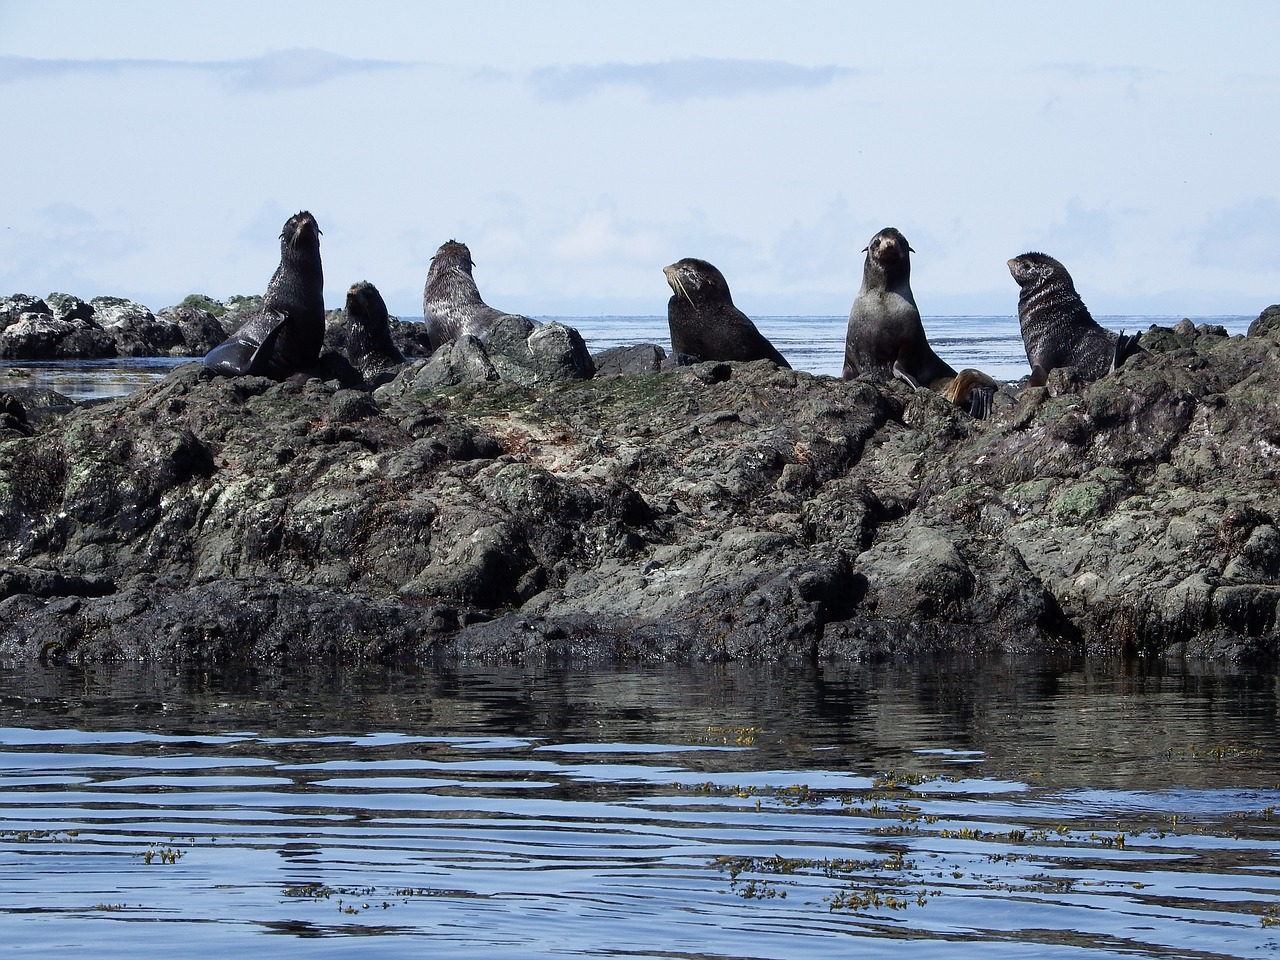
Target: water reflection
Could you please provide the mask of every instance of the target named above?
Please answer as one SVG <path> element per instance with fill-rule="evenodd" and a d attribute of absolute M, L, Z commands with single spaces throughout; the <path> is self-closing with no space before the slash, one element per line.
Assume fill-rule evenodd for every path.
<path fill-rule="evenodd" d="M 974 664 L 794 667 L 722 665 L 650 670 L 446 669 L 409 673 L 339 671 L 190 674 L 134 665 L 69 670 L 0 670 L 0 923 L 8 942 L 29 949 L 107 943 L 99 955 L 181 947 L 195 934 L 215 949 L 311 955 L 313 938 L 375 938 L 379 956 L 416 955 L 433 948 L 462 956 L 848 956 L 910 950 L 938 956 L 1243 956 L 1277 947 L 1280 901 L 1274 804 L 1280 802 L 1275 677 L 1167 667 L 1127 669 L 1058 662 L 1009 660 Z M 131 921 L 127 945 L 105 935 L 117 921 Z"/>
<path fill-rule="evenodd" d="M 105 399 L 126 396 L 163 378 L 178 365 L 193 362 L 190 358 L 146 357 L 142 358 L 117 358 L 105 360 L 0 362 L 0 392 L 7 388 L 20 387 L 54 391 L 74 401 Z"/>

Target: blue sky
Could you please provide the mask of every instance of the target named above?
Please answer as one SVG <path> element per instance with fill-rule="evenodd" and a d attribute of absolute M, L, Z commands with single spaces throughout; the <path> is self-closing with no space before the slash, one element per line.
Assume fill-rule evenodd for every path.
<path fill-rule="evenodd" d="M 394 3 L 0 0 L 0 116 L 5 117 L 4 189 L 0 194 L 0 293 L 123 295 L 159 309 L 194 291 L 217 297 L 262 292 L 277 262 L 279 228 L 291 213 L 309 208 L 322 226 L 327 305 L 339 307 L 351 282 L 375 282 L 395 314 L 419 315 L 425 270 L 438 244 L 455 237 L 471 246 L 482 296 L 499 309 L 542 316 L 663 314 L 669 293 L 660 268 L 686 255 L 708 259 L 724 271 L 739 306 L 751 315 L 846 315 L 860 281 L 862 248 L 881 226 L 899 226 L 915 247 L 913 288 L 924 315 L 1016 314 L 1017 291 L 1004 261 L 1032 248 L 1062 259 L 1094 314 L 1253 315 L 1280 298 L 1279 3 L 1011 3 L 543 2 Z"/>

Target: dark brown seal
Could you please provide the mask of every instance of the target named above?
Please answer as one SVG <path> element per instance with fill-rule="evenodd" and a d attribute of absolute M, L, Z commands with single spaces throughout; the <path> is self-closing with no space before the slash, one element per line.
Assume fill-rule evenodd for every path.
<path fill-rule="evenodd" d="M 324 339 L 323 275 L 319 241 L 321 232 L 315 219 L 308 211 L 302 211 L 287 220 L 281 234 L 281 259 L 264 295 L 261 311 L 235 331 L 228 339 L 208 353 L 202 360 L 207 368 L 224 375 L 262 375 L 281 380 L 316 364 Z"/>
<path fill-rule="evenodd" d="M 899 229 L 887 226 L 874 236 L 865 249 L 863 280 L 850 312 L 842 374 L 844 380 L 866 375 L 881 380 L 902 379 L 916 389 L 926 387 L 941 393 L 958 406 L 965 407 L 978 419 L 987 415 L 996 384 L 989 376 L 971 368 L 958 373 L 936 354 L 928 342 L 910 284 L 910 254 L 914 252 Z"/>
<path fill-rule="evenodd" d="M 1104 328 L 1094 320 L 1077 292 L 1070 274 L 1059 261 L 1042 253 L 1029 252 L 1007 261 L 1010 272 L 1020 288 L 1018 313 L 1025 349 L 1032 372 L 1027 385 L 1043 385 L 1054 367 L 1073 367 L 1087 381 L 1097 380 L 1120 366 L 1130 356 L 1141 351 L 1137 336 L 1130 337 Z"/>
<path fill-rule="evenodd" d="M 433 351 L 464 336 L 473 336 L 483 341 L 500 318 L 514 316 L 489 306 L 482 300 L 472 274 L 474 263 L 467 245 L 451 239 L 440 246 L 431 261 L 424 289 L 423 306 L 428 338 Z M 537 325 L 531 320 L 525 319 L 526 335 Z"/>
<path fill-rule="evenodd" d="M 405 358 L 392 339 L 389 323 L 389 314 L 383 298 L 374 284 L 362 281 L 350 286 L 346 298 L 346 333 L 345 352 L 350 363 L 367 379 L 405 362 Z"/>
<path fill-rule="evenodd" d="M 768 359 L 783 367 L 791 367 L 788 362 L 745 314 L 734 306 L 728 285 L 720 271 L 706 260 L 686 258 L 662 268 L 673 293 L 668 303 L 668 318 L 673 352 L 707 361 L 745 361 Z"/>

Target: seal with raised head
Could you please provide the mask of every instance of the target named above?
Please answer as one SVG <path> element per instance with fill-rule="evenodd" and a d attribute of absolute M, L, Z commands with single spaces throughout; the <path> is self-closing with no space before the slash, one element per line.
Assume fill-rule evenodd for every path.
<path fill-rule="evenodd" d="M 874 235 L 864 251 L 863 279 L 849 316 L 842 376 L 846 380 L 865 375 L 884 380 L 900 378 L 916 389 L 926 387 L 943 394 L 953 403 L 967 409 L 976 419 L 987 416 L 997 383 L 992 378 L 974 369 L 958 372 L 935 353 L 927 339 L 910 284 L 910 255 L 913 251 L 902 232 L 894 227 L 886 227 Z"/>
<path fill-rule="evenodd" d="M 1029 252 L 1008 260 L 1007 265 L 1020 290 L 1018 308 L 1020 326 L 1027 357 L 1032 371 L 1028 386 L 1039 386 L 1046 382 L 1050 371 L 1056 367 L 1074 367 L 1085 381 L 1097 380 L 1122 365 L 1127 358 L 1142 351 L 1137 338 L 1103 328 L 1094 320 L 1080 297 L 1066 268 L 1056 259 L 1039 252 Z"/>
<path fill-rule="evenodd" d="M 720 270 L 705 260 L 685 258 L 662 268 L 673 293 L 668 302 L 668 320 L 673 352 L 699 358 L 705 361 L 746 361 L 767 359 L 789 369 L 790 364 L 745 314 L 734 305 L 728 285 Z"/>
<path fill-rule="evenodd" d="M 214 372 L 226 375 L 255 374 L 282 380 L 315 364 L 320 355 L 325 331 L 322 270 L 319 239 L 321 232 L 315 219 L 308 211 L 301 211 L 285 223 L 281 236 L 281 261 L 267 288 L 260 311 L 204 357 L 203 364 Z"/>
<path fill-rule="evenodd" d="M 474 264 L 468 247 L 459 241 L 450 240 L 440 246 L 431 261 L 424 289 L 423 302 L 424 318 L 430 345 L 433 351 L 464 336 L 472 336 L 484 341 L 500 318 L 519 315 L 508 314 L 488 305 L 482 300 L 472 274 Z M 527 318 L 522 318 L 527 325 L 526 336 L 537 324 Z"/>
<path fill-rule="evenodd" d="M 345 307 L 346 317 L 346 332 L 345 350 L 348 361 L 367 379 L 405 362 L 405 357 L 393 341 L 390 330 L 388 311 L 383 298 L 374 284 L 363 280 L 348 288 Z"/>

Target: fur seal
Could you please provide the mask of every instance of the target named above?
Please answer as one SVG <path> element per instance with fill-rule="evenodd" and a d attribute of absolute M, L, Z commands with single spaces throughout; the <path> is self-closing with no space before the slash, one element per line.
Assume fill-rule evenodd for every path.
<path fill-rule="evenodd" d="M 440 246 L 431 261 L 424 289 L 423 302 L 424 318 L 431 349 L 436 350 L 443 344 L 453 342 L 464 336 L 472 336 L 484 341 L 498 320 L 512 315 L 489 306 L 482 300 L 472 274 L 474 264 L 468 246 L 455 240 L 450 240 Z M 527 326 L 526 335 L 536 324 L 527 318 L 522 318 Z"/>
<path fill-rule="evenodd" d="M 863 280 L 850 312 L 842 376 L 846 380 L 865 375 L 884 380 L 900 378 L 917 390 L 925 386 L 942 394 L 955 405 L 967 408 L 976 419 L 988 415 L 997 384 L 990 376 L 969 368 L 959 373 L 935 353 L 927 339 L 910 284 L 910 254 L 914 252 L 900 230 L 888 226 L 874 235 L 865 249 Z"/>
<path fill-rule="evenodd" d="M 285 222 L 281 235 L 281 259 L 264 295 L 262 309 L 204 357 L 203 364 L 216 373 L 229 376 L 246 374 L 261 375 L 281 380 L 315 364 L 319 357 L 325 331 L 322 270 L 319 241 L 321 233 L 314 216 L 303 210 Z"/>
<path fill-rule="evenodd" d="M 376 286 L 366 281 L 361 281 L 348 288 L 345 308 L 347 317 L 345 352 L 350 363 L 367 379 L 405 362 L 405 357 L 392 340 L 387 307 Z"/>
<path fill-rule="evenodd" d="M 1128 357 L 1143 351 L 1136 336 L 1130 337 L 1104 328 L 1093 319 L 1075 288 L 1070 274 L 1058 260 L 1038 252 L 1029 252 L 1008 260 L 1007 265 L 1020 290 L 1018 308 L 1020 326 L 1028 361 L 1032 370 L 1028 386 L 1044 385 L 1052 368 L 1071 366 L 1087 381 L 1097 380 L 1121 366 Z"/>
<path fill-rule="evenodd" d="M 787 361 L 746 315 L 734 306 L 728 285 L 720 271 L 707 261 L 686 257 L 662 269 L 673 293 L 668 303 L 668 319 L 673 353 L 693 356 L 705 361 L 745 361 L 768 359 L 782 367 L 791 367 Z"/>

